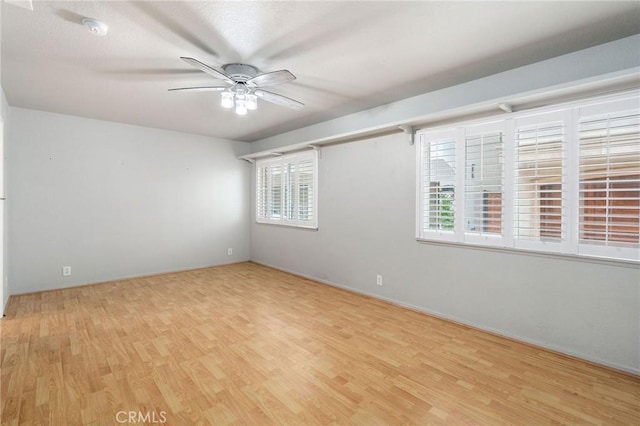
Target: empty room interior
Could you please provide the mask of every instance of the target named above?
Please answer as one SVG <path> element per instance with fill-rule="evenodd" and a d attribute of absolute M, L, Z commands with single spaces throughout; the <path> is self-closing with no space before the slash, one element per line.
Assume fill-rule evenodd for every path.
<path fill-rule="evenodd" d="M 279 425 L 514 424 L 633 425 L 640 419 L 640 2 L 634 1 L 72 1 L 1 0 L 0 243 L 0 425 Z"/>

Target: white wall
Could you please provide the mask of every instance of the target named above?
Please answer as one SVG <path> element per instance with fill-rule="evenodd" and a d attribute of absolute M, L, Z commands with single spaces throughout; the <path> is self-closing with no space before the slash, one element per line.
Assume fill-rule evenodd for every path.
<path fill-rule="evenodd" d="M 415 147 L 409 145 L 405 135 L 399 134 L 323 148 L 319 166 L 319 231 L 311 231 L 252 223 L 252 260 L 364 293 L 395 301 L 415 308 L 625 370 L 640 373 L 640 275 L 637 267 L 624 266 L 432 244 L 418 243 L 415 238 Z M 376 286 L 376 274 L 383 275 L 383 287 Z"/>
<path fill-rule="evenodd" d="M 11 294 L 16 294 L 130 277 L 248 260 L 250 252 L 249 206 L 250 166 L 235 157 L 249 152 L 249 144 L 205 137 L 11 107 L 9 136 L 7 141 L 9 212 L 9 284 Z M 72 266 L 71 277 L 62 277 L 62 266 Z M 227 248 L 233 248 L 233 256 L 227 256 Z"/>
<path fill-rule="evenodd" d="M 0 293 L 0 317 L 3 312 L 9 297 L 7 270 L 8 248 L 7 226 L 6 202 L 0 202 L 0 226 L 2 230 L 0 233 L 0 249 L 2 253 L 0 256 L 0 279 L 2 281 Z M 2 123 L 2 134 L 0 134 L 0 147 L 3 147 L 8 135 L 8 104 L 2 86 L 2 69 L 1 60 L 2 56 L 1 51 L 2 39 L 1 35 L 2 31 L 0 31 L 0 123 Z M 4 158 L 4 154 L 0 154 L 0 179 L 2 183 L 0 187 L 1 198 L 5 198 L 6 194 L 4 190 L 5 163 Z M 0 24 L 2 20 L 2 10 L 4 6 L 4 1 L 0 5 Z M 0 149 L 0 153 L 4 150 Z"/>
<path fill-rule="evenodd" d="M 0 226 L 2 226 L 2 232 L 0 232 L 0 247 L 2 251 L 0 258 L 2 274 L 0 272 L 0 278 L 2 282 L 0 286 L 0 316 L 4 313 L 4 309 L 9 296 L 9 292 L 7 288 L 8 281 L 5 277 L 6 272 L 7 247 L 5 234 L 6 226 L 5 202 L 0 202 L 3 206 L 0 210 L 0 214 L 2 214 L 2 219 L 0 222 Z M 0 136 L 0 146 L 3 146 L 7 132 L 8 104 L 2 86 L 2 69 L 1 60 L 2 32 L 0 29 L 0 121 L 2 129 Z M 4 156 L 0 154 L 0 176 L 4 182 L 5 167 L 4 166 Z M 4 2 L 0 3 L 0 27 L 2 18 L 2 10 Z M 4 191 L 2 192 L 4 198 Z M 4 189 L 0 187 L 0 190 Z"/>
<path fill-rule="evenodd" d="M 0 316 L 4 312 L 9 296 L 7 269 L 8 259 L 8 248 L 7 221 L 7 209 L 6 205 L 7 201 L 2 201 L 1 198 L 6 198 L 5 183 L 6 166 L 5 163 L 4 146 L 8 136 L 8 132 L 9 124 L 8 120 L 9 116 L 9 107 L 3 90 L 0 84 L 0 172 L 0 263 L 0 280 L 2 280 L 0 287 Z"/>

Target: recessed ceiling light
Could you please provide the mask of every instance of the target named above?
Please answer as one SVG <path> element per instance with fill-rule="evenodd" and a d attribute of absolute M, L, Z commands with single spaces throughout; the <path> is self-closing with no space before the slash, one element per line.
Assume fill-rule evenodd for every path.
<path fill-rule="evenodd" d="M 91 33 L 99 36 L 103 36 L 107 34 L 108 29 L 108 25 L 103 22 L 90 18 L 86 18 L 82 20 L 82 24 L 86 26 Z"/>

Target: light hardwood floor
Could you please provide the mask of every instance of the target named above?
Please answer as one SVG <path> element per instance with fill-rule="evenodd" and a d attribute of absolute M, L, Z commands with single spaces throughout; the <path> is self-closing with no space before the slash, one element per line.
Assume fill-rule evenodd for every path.
<path fill-rule="evenodd" d="M 203 424 L 290 425 L 339 424 L 370 425 L 421 424 L 638 424 L 640 417 L 640 378 L 547 351 L 251 263 L 218 267 L 12 297 L 1 325 L 1 370 L 2 424 L 113 425 L 123 420 L 146 420 L 146 424 L 197 425 Z"/>

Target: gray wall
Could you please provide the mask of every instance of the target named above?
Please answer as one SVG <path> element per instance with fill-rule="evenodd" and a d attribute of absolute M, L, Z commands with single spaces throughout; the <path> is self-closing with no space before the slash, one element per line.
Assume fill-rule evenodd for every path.
<path fill-rule="evenodd" d="M 323 148 L 319 166 L 319 231 L 311 231 L 252 223 L 252 260 L 374 296 L 390 300 L 428 312 L 625 370 L 640 373 L 640 275 L 637 267 L 494 251 L 465 247 L 418 243 L 415 239 L 415 147 L 409 145 L 405 135 L 399 134 Z M 383 275 L 383 287 L 376 286 L 376 274 Z"/>
<path fill-rule="evenodd" d="M 7 142 L 9 212 L 9 292 L 16 294 L 130 277 L 248 260 L 250 252 L 249 206 L 250 166 L 235 157 L 249 152 L 249 144 L 205 137 L 11 107 L 9 135 Z M 62 277 L 62 266 L 72 266 L 72 276 Z M 227 248 L 233 248 L 233 256 L 227 256 Z"/>

